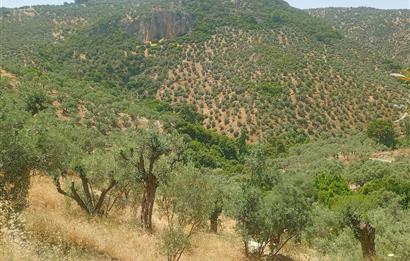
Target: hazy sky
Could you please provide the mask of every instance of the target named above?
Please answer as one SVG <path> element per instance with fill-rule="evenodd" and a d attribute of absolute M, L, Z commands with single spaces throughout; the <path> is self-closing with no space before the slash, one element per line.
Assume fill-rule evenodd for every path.
<path fill-rule="evenodd" d="M 385 9 L 397 9 L 410 8 L 410 0 L 287 0 L 292 6 L 300 8 L 313 8 L 318 7 L 341 6 L 348 7 L 367 6 Z M 27 5 L 50 4 L 61 4 L 64 2 L 73 2 L 73 0 L 0 0 L 0 6 L 5 7 L 18 7 Z"/>
<path fill-rule="evenodd" d="M 365 6 L 378 8 L 383 9 L 406 9 L 410 8 L 410 0 L 288 0 L 287 2 L 295 7 L 306 9 L 304 8 L 328 7 L 352 7 Z"/>

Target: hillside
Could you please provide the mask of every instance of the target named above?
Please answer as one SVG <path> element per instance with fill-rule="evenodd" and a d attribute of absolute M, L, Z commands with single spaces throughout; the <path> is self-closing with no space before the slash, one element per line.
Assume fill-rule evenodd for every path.
<path fill-rule="evenodd" d="M 322 18 L 339 30 L 346 36 L 357 41 L 371 49 L 376 50 L 385 57 L 387 63 L 390 61 L 393 65 L 410 66 L 410 46 L 407 44 L 410 40 L 410 10 L 381 10 L 370 8 L 326 8 L 324 9 L 315 9 L 307 10 L 311 15 Z"/>
<path fill-rule="evenodd" d="M 95 260 L 147 261 L 232 260 L 345 261 L 406 260 L 410 255 L 410 108 L 409 70 L 400 66 L 399 56 L 408 55 L 406 43 L 400 40 L 406 27 L 402 19 L 394 20 L 388 12 L 363 9 L 382 17 L 380 26 L 367 30 L 352 30 L 356 26 L 336 27 L 329 20 L 292 7 L 282 0 L 77 0 L 72 4 L 1 9 L 0 17 L 0 260 L 14 261 Z M 405 49 L 403 53 L 386 51 L 391 45 Z M 363 43 L 365 38 L 376 39 L 370 43 Z"/>
<path fill-rule="evenodd" d="M 156 1 L 137 3 L 133 1 L 89 1 L 83 5 L 71 5 L 56 7 L 36 7 L 32 10 L 24 9 L 10 10 L 3 15 L 2 35 L 14 43 L 2 42 L 1 48 L 6 57 L 5 62 L 18 58 L 25 66 L 29 63 L 44 70 L 51 70 L 72 77 L 124 87 L 136 91 L 145 97 L 152 97 L 170 104 L 191 104 L 204 117 L 203 126 L 233 137 L 238 137 L 242 129 L 247 129 L 252 141 L 269 133 L 279 136 L 303 136 L 318 137 L 323 134 L 351 133 L 355 129 L 362 130 L 366 123 L 375 118 L 399 119 L 401 113 L 393 106 L 405 103 L 405 90 L 389 77 L 390 69 L 383 61 L 383 56 L 376 50 L 367 48 L 321 21 L 306 14 L 281 1 L 232 1 Z M 29 27 L 34 24 L 41 24 L 36 27 L 37 33 Z M 367 110 L 367 106 L 376 106 L 378 110 Z M 10 53 L 15 54 L 18 48 L 19 55 L 6 55 Z"/>

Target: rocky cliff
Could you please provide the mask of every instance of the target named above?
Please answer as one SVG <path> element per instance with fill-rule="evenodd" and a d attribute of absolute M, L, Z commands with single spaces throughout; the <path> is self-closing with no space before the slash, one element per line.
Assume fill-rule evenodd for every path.
<path fill-rule="evenodd" d="M 127 16 L 122 20 L 124 26 L 127 33 L 135 36 L 142 41 L 156 41 L 162 39 L 170 39 L 177 36 L 180 36 L 189 32 L 193 25 L 195 20 L 193 15 L 179 11 L 158 9 L 153 11 L 148 15 L 135 17 Z"/>

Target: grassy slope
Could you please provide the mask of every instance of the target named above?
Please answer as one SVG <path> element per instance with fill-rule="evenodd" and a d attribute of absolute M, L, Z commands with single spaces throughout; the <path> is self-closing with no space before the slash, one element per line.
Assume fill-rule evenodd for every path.
<path fill-rule="evenodd" d="M 41 176 L 33 177 L 29 197 L 30 206 L 23 214 L 26 227 L 25 233 L 28 239 L 24 242 L 11 242 L 4 238 L 0 237 L 0 246 L 4 247 L 0 252 L 0 258 L 7 260 L 109 260 L 115 258 L 126 261 L 141 260 L 164 260 L 157 250 L 158 236 L 165 222 L 155 214 L 154 219 L 156 226 L 154 234 L 147 234 L 141 231 L 135 223 L 135 214 L 129 211 L 115 215 L 108 219 L 96 220 L 90 219 L 83 215 L 76 206 L 70 204 L 62 196 L 57 193 L 51 180 Z M 204 231 L 196 235 L 193 240 L 193 249 L 184 254 L 181 260 L 222 260 L 231 261 L 244 259 L 241 250 L 242 244 L 238 236 L 234 231 L 234 222 L 226 219 L 223 222 L 222 232 L 217 235 Z M 283 252 L 297 260 L 316 260 L 318 255 L 315 251 L 292 245 L 288 245 Z M 329 260 L 322 256 L 323 260 Z"/>

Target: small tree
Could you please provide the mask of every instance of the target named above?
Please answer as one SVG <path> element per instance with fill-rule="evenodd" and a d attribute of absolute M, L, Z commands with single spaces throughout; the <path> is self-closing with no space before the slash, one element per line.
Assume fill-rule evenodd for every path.
<path fill-rule="evenodd" d="M 22 210 L 26 205 L 26 194 L 27 196 L 30 180 L 30 171 L 36 168 L 38 164 L 38 154 L 35 145 L 37 141 L 32 129 L 31 115 L 24 110 L 24 102 L 13 94 L 7 93 L 0 94 L 0 187 L 0 198 L 9 201 L 15 210 Z"/>
<path fill-rule="evenodd" d="M 107 215 L 121 196 L 123 196 L 123 193 L 114 193 L 116 187 L 121 186 L 124 190 L 127 179 L 126 175 L 129 174 L 124 167 L 119 165 L 112 151 L 97 150 L 90 155 L 85 156 L 81 161 L 74 169 L 72 173 L 81 180 L 81 184 L 79 187 L 73 179 L 69 187 L 69 192 L 63 189 L 60 182 L 60 176 L 55 179 L 58 192 L 63 195 L 72 198 L 88 215 L 99 215 L 97 216 Z M 68 178 L 67 173 L 62 172 L 61 178 Z"/>
<path fill-rule="evenodd" d="M 228 204 L 232 197 L 231 192 L 231 185 L 226 178 L 220 169 L 216 169 L 207 174 L 209 176 L 209 180 L 212 184 L 212 192 L 211 196 L 212 200 L 212 206 L 211 211 L 209 217 L 210 231 L 217 234 L 220 221 L 220 217 L 222 213 Z"/>
<path fill-rule="evenodd" d="M 215 192 L 212 196 L 213 202 L 211 211 L 209 217 L 210 227 L 210 231 L 216 233 L 218 232 L 219 218 L 223 211 L 224 205 L 224 191 L 222 190 L 222 186 L 217 186 L 220 184 L 215 183 Z"/>
<path fill-rule="evenodd" d="M 395 139 L 396 137 L 395 131 L 392 123 L 388 121 L 382 120 L 376 120 L 369 123 L 367 130 L 367 135 L 379 143 L 383 144 L 388 147 L 390 148 L 394 148 L 396 141 Z"/>
<path fill-rule="evenodd" d="M 128 137 L 120 152 L 121 158 L 126 162 L 134 169 L 135 179 L 143 184 L 143 194 L 141 204 L 141 211 L 140 218 L 142 226 L 149 231 L 153 230 L 152 219 L 153 209 L 155 201 L 157 189 L 162 182 L 167 179 L 174 165 L 179 161 L 181 156 L 179 147 L 181 144 L 178 139 L 174 139 L 171 134 L 162 134 L 157 130 L 154 129 L 150 130 L 141 130 L 138 136 L 132 136 Z"/>
<path fill-rule="evenodd" d="M 271 250 L 270 256 L 276 256 L 283 247 L 302 230 L 308 219 L 309 200 L 303 192 L 303 188 L 299 186 L 302 182 L 294 182 L 293 178 L 288 181 L 283 180 L 277 170 L 269 162 L 267 158 L 266 147 L 257 145 L 251 152 L 249 157 L 244 178 L 240 185 L 232 212 L 238 223 L 238 228 L 242 235 L 244 242 L 246 256 L 255 255 L 259 258 L 265 255 L 265 250 L 268 245 Z M 258 247 L 254 253 L 250 252 L 248 242 L 251 240 L 258 243 Z M 281 239 L 283 235 L 287 235 L 285 240 Z"/>
<path fill-rule="evenodd" d="M 210 214 L 213 208 L 213 195 L 215 190 L 214 183 L 204 172 L 190 165 L 183 166 L 174 171 L 174 174 L 168 183 L 161 188 L 161 196 L 159 197 L 158 204 L 161 212 L 167 221 L 167 227 L 163 234 L 160 247 L 162 252 L 166 255 L 169 261 L 175 261 L 180 259 L 182 255 L 190 246 L 190 239 L 199 229 L 206 225 Z"/>
<path fill-rule="evenodd" d="M 371 223 L 368 215 L 369 211 L 377 207 L 375 199 L 369 196 L 358 194 L 354 194 L 354 195 L 342 197 L 334 204 L 334 208 L 340 213 L 343 221 L 347 226 L 351 228 L 355 237 L 360 243 L 363 256 L 364 260 L 368 260 L 370 261 L 375 260 L 376 253 L 375 244 L 376 230 L 375 226 Z"/>
<path fill-rule="evenodd" d="M 109 140 L 109 137 L 101 135 L 98 131 L 74 127 L 56 125 L 43 134 L 39 141 L 39 148 L 41 149 L 43 157 L 42 162 L 42 169 L 51 175 L 54 179 L 57 191 L 61 194 L 75 201 L 80 208 L 90 215 L 107 215 L 115 203 L 118 199 L 114 197 L 111 203 L 108 199 L 110 194 L 116 186 L 124 185 L 126 181 L 126 176 L 129 172 L 126 165 L 120 165 L 121 162 L 117 160 L 118 155 L 102 140 Z"/>
<path fill-rule="evenodd" d="M 48 107 L 47 102 L 48 104 L 48 98 L 45 93 L 44 93 L 40 91 L 32 91 L 26 95 L 26 109 L 34 115 Z"/>

